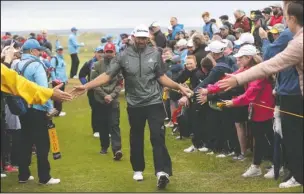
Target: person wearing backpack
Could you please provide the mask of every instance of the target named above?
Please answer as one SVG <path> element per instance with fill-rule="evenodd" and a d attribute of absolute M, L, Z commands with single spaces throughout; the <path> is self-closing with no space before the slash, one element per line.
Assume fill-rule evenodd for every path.
<path fill-rule="evenodd" d="M 53 70 L 51 73 L 52 86 L 54 87 L 61 83 L 63 83 L 63 86 L 60 88 L 63 92 L 65 89 L 65 87 L 68 82 L 67 74 L 66 69 L 66 64 L 63 57 L 63 48 L 62 46 L 58 46 L 56 49 L 56 55 L 52 57 L 51 62 L 51 66 Z M 62 112 L 62 103 L 60 102 L 54 102 L 54 107 L 57 111 L 58 109 L 58 114 L 55 116 L 59 116 L 61 117 L 66 115 L 66 113 L 64 112 Z"/>
<path fill-rule="evenodd" d="M 29 167 L 31 163 L 31 153 L 32 145 L 35 144 L 37 151 L 37 162 L 39 183 L 48 185 L 60 183 L 60 179 L 55 179 L 50 176 L 50 164 L 48 160 L 48 154 L 50 150 L 50 143 L 47 124 L 49 120 L 48 115 L 53 109 L 52 103 L 49 99 L 45 104 L 41 105 L 35 104 L 30 105 L 24 114 L 19 116 L 22 128 L 21 130 L 20 143 L 21 147 L 20 150 L 19 173 L 18 178 L 20 183 L 25 183 L 35 179 L 31 174 Z M 21 57 L 21 61 L 16 65 L 16 71 L 21 73 L 25 78 L 39 85 L 48 88 L 48 83 L 46 71 L 43 63 L 39 59 L 41 52 L 44 48 L 40 46 L 38 40 L 30 39 L 25 42 L 23 46 L 23 53 Z"/>

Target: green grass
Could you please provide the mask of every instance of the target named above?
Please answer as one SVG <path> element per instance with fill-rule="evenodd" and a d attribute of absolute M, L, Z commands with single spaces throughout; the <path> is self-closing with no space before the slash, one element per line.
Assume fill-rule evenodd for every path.
<path fill-rule="evenodd" d="M 33 156 L 33 162 L 31 166 L 32 175 L 36 178 L 35 181 L 24 184 L 18 184 L 17 173 L 10 173 L 7 178 L 1 179 L 1 192 L 157 192 L 156 183 L 153 166 L 152 149 L 149 138 L 149 130 L 146 126 L 145 139 L 145 150 L 146 168 L 143 182 L 135 182 L 132 178 L 133 174 L 129 158 L 129 127 L 126 110 L 126 103 L 122 94 L 120 99 L 121 105 L 121 120 L 120 124 L 124 157 L 121 161 L 117 162 L 113 161 L 111 152 L 105 156 L 99 154 L 100 148 L 99 139 L 92 136 L 92 130 L 90 126 L 90 109 L 86 95 L 85 95 L 71 102 L 65 103 L 63 109 L 67 113 L 66 117 L 54 119 L 56 126 L 62 155 L 62 159 L 58 160 L 53 160 L 51 154 L 49 158 L 51 165 L 51 175 L 56 178 L 60 178 L 62 182 L 58 185 L 48 186 L 37 185 L 37 179 L 36 156 Z M 250 158 L 243 162 L 234 162 L 231 158 L 217 159 L 213 156 L 208 156 L 202 153 L 196 153 L 186 154 L 182 150 L 191 145 L 191 140 L 175 140 L 169 129 L 166 136 L 166 142 L 173 164 L 173 175 L 170 183 L 165 191 L 170 192 L 303 192 L 303 188 L 281 189 L 278 188 L 279 181 L 267 180 L 262 177 L 245 179 L 240 176 L 250 164 Z M 90 52 L 80 53 L 81 65 L 93 55 Z M 67 90 L 70 90 L 72 86 L 80 83 L 76 80 L 71 80 Z M 70 66 L 70 56 L 65 56 L 69 72 Z"/>

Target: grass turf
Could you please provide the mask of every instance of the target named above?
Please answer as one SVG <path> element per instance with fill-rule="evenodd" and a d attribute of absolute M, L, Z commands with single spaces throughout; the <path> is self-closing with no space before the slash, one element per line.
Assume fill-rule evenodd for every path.
<path fill-rule="evenodd" d="M 8 178 L 1 178 L 1 192 L 157 192 L 156 183 L 156 179 L 154 175 L 152 149 L 149 138 L 149 130 L 146 126 L 145 139 L 145 152 L 146 168 L 143 182 L 135 182 L 132 178 L 133 174 L 129 158 L 129 127 L 126 110 L 126 103 L 122 94 L 120 98 L 121 104 L 121 117 L 120 123 L 123 149 L 122 150 L 124 155 L 121 161 L 113 161 L 111 151 L 106 155 L 99 155 L 100 148 L 99 139 L 92 136 L 92 130 L 90 124 L 90 110 L 86 94 L 73 101 L 63 104 L 63 110 L 68 114 L 64 117 L 54 119 L 59 139 L 60 147 L 62 155 L 62 159 L 58 160 L 53 160 L 51 154 L 49 158 L 51 165 L 51 175 L 55 178 L 61 178 L 61 184 L 50 186 L 43 186 L 37 184 L 38 179 L 37 175 L 36 156 L 33 156 L 33 161 L 31 167 L 32 174 L 36 180 L 25 184 L 18 184 L 17 173 L 8 174 Z M 171 134 L 171 130 L 167 128 L 166 142 L 173 164 L 173 175 L 165 192 L 303 192 L 303 187 L 287 189 L 279 189 L 278 185 L 280 181 L 268 180 L 262 177 L 242 179 L 241 175 L 250 165 L 251 158 L 247 158 L 244 162 L 238 162 L 232 161 L 231 157 L 218 159 L 213 156 L 209 156 L 199 152 L 195 153 L 187 154 L 182 151 L 192 144 L 190 140 L 176 140 Z M 81 62 L 80 66 L 93 55 L 89 52 L 85 52 L 80 55 Z M 67 90 L 70 90 L 72 86 L 80 83 L 76 80 L 70 80 Z M 70 64 L 70 57 L 65 55 L 66 63 Z M 69 72 L 70 66 L 68 65 L 67 69 Z M 265 172 L 264 168 L 265 164 L 263 166 L 263 172 Z"/>

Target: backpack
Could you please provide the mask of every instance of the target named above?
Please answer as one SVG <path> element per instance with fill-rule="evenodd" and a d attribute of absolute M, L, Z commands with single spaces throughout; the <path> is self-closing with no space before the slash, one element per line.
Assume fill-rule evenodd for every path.
<path fill-rule="evenodd" d="M 18 96 L 11 95 L 7 95 L 6 98 L 6 102 L 8 106 L 11 113 L 18 116 L 24 115 L 29 107 L 27 103 L 22 97 Z M 25 69 L 32 63 L 37 61 L 34 59 L 32 59 L 27 62 L 26 62 L 21 71 L 20 71 L 18 67 L 19 67 L 19 63 L 17 63 L 15 68 L 14 70 L 18 72 L 19 75 L 24 76 Z"/>
<path fill-rule="evenodd" d="M 54 70 L 56 74 L 56 68 L 58 67 L 59 61 L 58 63 L 58 58 L 56 56 L 52 56 L 51 58 L 55 58 L 55 67 Z"/>

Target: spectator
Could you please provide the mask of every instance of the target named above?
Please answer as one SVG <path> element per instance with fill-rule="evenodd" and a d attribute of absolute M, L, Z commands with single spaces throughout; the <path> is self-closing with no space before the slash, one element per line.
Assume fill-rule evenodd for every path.
<path fill-rule="evenodd" d="M 203 33 L 206 32 L 208 33 L 210 39 L 212 39 L 214 33 L 220 32 L 219 31 L 219 30 L 216 25 L 216 22 L 213 22 L 211 21 L 209 12 L 205 12 L 202 14 L 202 18 L 205 24 L 203 27 Z"/>
<path fill-rule="evenodd" d="M 269 26 L 274 26 L 275 24 L 282 23 L 283 21 L 283 11 L 280 3 L 275 3 L 269 7 L 273 8 L 272 9 L 273 17 L 272 15 L 269 22 Z"/>
<path fill-rule="evenodd" d="M 266 27 L 264 21 L 263 16 L 257 13 L 256 13 L 252 19 L 252 20 L 254 23 L 253 34 L 252 32 L 254 39 L 254 43 L 256 47 L 259 51 L 262 51 L 262 39 L 260 38 L 259 33 L 260 28 L 264 29 L 265 31 L 266 29 Z"/>
<path fill-rule="evenodd" d="M 70 78 L 77 78 L 77 76 L 76 76 L 78 71 L 79 61 L 78 55 L 79 49 L 79 47 L 83 47 L 84 45 L 84 43 L 80 43 L 80 45 L 77 41 L 77 37 L 76 39 L 78 28 L 77 30 L 74 26 L 72 29 L 71 27 L 71 32 L 72 32 L 69 36 L 68 43 L 68 47 L 69 53 L 71 57 L 71 63 Z"/>
<path fill-rule="evenodd" d="M 207 45 L 208 44 L 212 41 L 211 40 L 208 33 L 207 32 L 203 32 L 203 35 Z"/>
<path fill-rule="evenodd" d="M 167 40 L 173 40 L 172 35 L 173 29 L 171 25 L 169 25 L 167 29 L 168 31 Z"/>
<path fill-rule="evenodd" d="M 32 32 L 32 33 L 29 34 L 29 38 L 27 39 L 36 39 L 36 34 Z"/>
<path fill-rule="evenodd" d="M 6 32 L 5 35 L 0 39 L 3 40 L 8 40 L 12 38 L 12 36 L 10 32 Z"/>
<path fill-rule="evenodd" d="M 194 46 L 193 41 L 191 38 L 189 41 L 188 39 L 187 46 L 188 54 L 186 55 L 192 55 L 194 51 Z"/>
<path fill-rule="evenodd" d="M 235 29 L 235 37 L 237 41 L 240 37 L 242 33 L 244 33 L 243 29 L 242 28 L 239 28 Z"/>
<path fill-rule="evenodd" d="M 229 29 L 229 34 L 233 34 L 232 28 L 233 30 L 233 23 L 232 25 L 229 21 L 229 19 L 228 15 L 223 15 L 218 18 L 221 20 L 222 25 L 227 26 Z"/>
<path fill-rule="evenodd" d="M 245 12 L 241 10 L 236 10 L 234 13 L 234 14 L 236 21 L 233 27 L 234 33 L 236 29 L 239 28 L 243 29 L 244 32 L 250 32 L 251 28 L 251 26 L 250 21 L 248 17 L 246 17 Z"/>
<path fill-rule="evenodd" d="M 185 39 L 180 39 L 177 43 L 176 45 L 177 49 L 177 53 L 174 53 L 179 55 L 181 59 L 180 58 L 181 62 L 181 65 L 184 65 L 185 63 L 186 57 L 188 52 L 187 47 L 187 40 Z"/>
<path fill-rule="evenodd" d="M 157 22 L 153 22 L 150 27 L 153 34 L 155 38 L 155 42 L 157 47 L 164 48 L 166 47 L 166 38 L 164 34 L 162 32 L 160 26 Z"/>
<path fill-rule="evenodd" d="M 179 32 L 183 30 L 184 26 L 183 24 L 178 24 L 178 21 L 176 17 L 172 17 L 170 20 L 170 21 L 172 28 L 172 38 L 171 36 L 170 40 L 175 40 L 176 34 Z"/>
<path fill-rule="evenodd" d="M 221 37 L 222 39 L 226 39 L 229 34 L 229 27 L 225 25 L 224 25 L 220 27 L 220 31 Z"/>
<path fill-rule="evenodd" d="M 272 20 L 270 20 L 272 16 L 271 17 L 272 9 L 268 7 L 266 8 L 262 11 L 262 13 L 265 19 L 265 22 L 266 26 L 270 26 L 270 21 Z"/>
<path fill-rule="evenodd" d="M 192 39 L 194 47 L 193 55 L 196 57 L 196 61 L 200 61 L 209 53 L 205 51 L 205 49 L 207 46 L 207 45 L 203 36 L 201 35 L 195 35 Z"/>
<path fill-rule="evenodd" d="M 47 30 L 42 30 L 41 33 L 43 37 L 43 41 L 42 46 L 45 46 L 43 47 L 48 48 L 52 53 L 52 45 L 47 39 L 47 34 L 48 36 Z"/>

